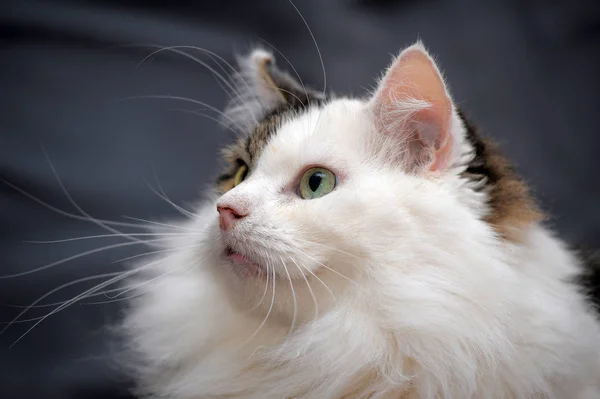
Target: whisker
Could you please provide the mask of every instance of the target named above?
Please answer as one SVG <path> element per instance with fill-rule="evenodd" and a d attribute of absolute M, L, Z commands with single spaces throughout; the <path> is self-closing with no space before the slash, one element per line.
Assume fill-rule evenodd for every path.
<path fill-rule="evenodd" d="M 321 280 L 311 269 L 306 266 L 302 265 L 299 265 L 307 271 L 325 287 L 330 294 L 334 300 L 335 302 L 336 298 L 335 295 L 333 293 L 326 283 Z M 294 263 L 298 264 L 294 261 Z"/>
<path fill-rule="evenodd" d="M 106 250 L 124 247 L 139 244 L 145 244 L 170 240 L 170 238 L 166 238 L 164 239 L 156 239 L 143 241 L 139 240 L 138 241 L 121 243 L 111 245 L 83 252 L 43 266 L 34 269 L 12 274 L 6 275 L 0 275 L 0 280 L 19 277 L 35 273 L 40 271 L 45 270 L 69 261 Z"/>
<path fill-rule="evenodd" d="M 89 276 L 75 280 L 69 282 L 57 288 L 53 293 L 57 292 L 59 289 L 66 288 L 73 285 L 95 279 L 119 275 L 119 274 L 123 272 L 118 272 L 104 273 L 104 274 Z M 18 308 L 25 309 L 43 308 L 52 307 L 59 305 L 66 301 L 61 301 L 40 305 L 24 305 L 4 304 L 0 304 L 0 307 Z M 119 291 L 120 289 L 114 289 Z M 104 294 L 102 293 L 97 295 Z"/>
<path fill-rule="evenodd" d="M 178 251 L 182 249 L 187 249 L 187 247 L 183 248 L 170 248 L 158 250 L 137 254 L 123 258 L 117 260 L 110 263 L 118 263 L 141 257 L 152 255 L 169 252 L 173 252 Z"/>
<path fill-rule="evenodd" d="M 286 90 L 282 88 L 278 88 L 278 90 L 284 93 L 290 94 L 292 96 L 300 103 L 302 103 L 302 100 L 294 93 L 288 90 Z M 290 101 L 289 100 L 285 100 L 286 102 L 286 104 L 291 105 Z"/>
<path fill-rule="evenodd" d="M 87 302 L 79 303 L 83 305 L 100 304 L 114 302 L 113 299 L 131 290 L 136 289 L 144 284 L 137 284 L 128 286 L 111 289 L 96 293 L 90 294 L 80 299 L 82 300 L 98 296 L 104 296 L 110 299 L 109 301 Z M 114 272 L 95 276 L 88 277 L 69 282 L 59 287 L 46 295 L 50 295 L 60 290 L 79 283 L 98 278 L 122 275 L 123 272 Z M 26 309 L 25 311 L 36 308 L 41 308 L 54 307 L 65 304 L 70 301 L 68 300 L 40 305 L 20 305 L 0 304 L 0 307 L 6 307 Z M 159 251 L 154 251 L 142 254 L 140 255 L 148 255 L 171 251 L 180 251 L 178 250 L 202 246 L 200 245 L 196 245 L 192 246 L 175 248 Z M 45 316 L 35 317 L 35 318 L 16 320 L 12 321 L 13 324 L 20 323 L 30 322 L 42 319 Z M 107 295 L 114 292 L 120 292 L 120 294 L 113 296 Z M 119 261 L 124 261 L 132 257 L 120 259 Z M 158 277 L 162 277 L 169 273 L 164 273 Z M 171 270 L 174 271 L 180 270 L 182 268 L 178 268 Z M 1 322 L 0 324 L 12 323 L 10 322 Z M 202 262 L 205 258 L 197 262 Z M 129 296 L 128 298 L 133 298 L 133 296 Z"/>
<path fill-rule="evenodd" d="M 235 126 L 239 129 L 243 131 L 239 125 L 226 114 L 218 109 L 204 102 L 184 97 L 167 95 L 143 95 L 141 96 L 132 96 L 124 98 L 118 101 L 119 102 L 129 101 L 139 99 L 167 99 L 193 103 L 207 108 L 229 120 L 231 124 Z"/>
<path fill-rule="evenodd" d="M 142 292 L 116 299 L 110 299 L 102 301 L 85 302 L 81 302 L 80 305 L 82 306 L 99 305 L 103 305 L 117 302 L 130 300 L 145 295 L 149 291 L 144 291 Z"/>
<path fill-rule="evenodd" d="M 168 224 L 154 221 L 147 220 L 139 218 L 122 215 L 123 218 L 133 220 L 144 222 L 149 224 L 154 225 L 171 228 L 174 229 L 179 229 L 188 231 L 193 232 L 198 232 L 200 233 L 204 231 L 204 230 L 193 229 L 185 226 Z"/>
<path fill-rule="evenodd" d="M 304 23 L 315 45 L 320 61 L 323 73 L 324 82 L 323 91 L 322 90 L 324 96 L 326 94 L 327 82 L 326 72 L 322 55 L 317 42 L 313 33 L 305 18 L 297 7 L 292 0 L 288 0 L 293 7 L 296 11 Z"/>
<path fill-rule="evenodd" d="M 308 280 L 305 274 L 300 267 L 296 261 L 290 256 L 287 257 L 295 264 L 295 265 L 301 274 L 306 283 L 308 289 L 313 301 L 314 305 L 314 312 L 313 321 L 317 320 L 318 318 L 319 312 L 318 303 L 316 297 Z"/>
<path fill-rule="evenodd" d="M 280 255 L 280 259 L 285 272 L 288 278 L 288 280 L 290 284 L 290 288 L 292 293 L 293 307 L 293 316 L 288 335 L 290 335 L 294 329 L 296 321 L 297 315 L 297 301 L 293 284 L 292 280 L 286 265 Z"/>
<path fill-rule="evenodd" d="M 140 44 L 135 44 L 116 46 L 117 47 L 147 47 L 159 49 L 159 51 L 170 51 L 184 56 L 197 62 L 199 61 L 202 66 L 204 63 L 188 53 L 178 49 L 188 49 L 200 51 L 205 54 L 214 61 L 216 65 L 220 68 L 223 73 L 229 77 L 227 72 L 217 60 L 223 63 L 227 66 L 234 72 L 236 72 L 236 70 L 229 62 L 219 55 L 207 49 L 196 46 L 187 45 L 171 46 L 162 46 L 157 44 L 147 43 L 138 43 Z M 147 59 L 156 53 L 156 52 L 146 57 L 143 61 L 138 64 L 138 68 Z M 215 73 L 216 76 L 221 75 Z M 224 79 L 222 75 L 220 79 Z"/>
<path fill-rule="evenodd" d="M 175 111 L 188 113 L 192 114 L 212 120 L 219 124 L 219 125 L 225 129 L 230 131 L 235 134 L 242 134 L 243 132 L 239 130 L 235 130 L 238 128 L 235 126 L 230 126 L 225 123 L 217 118 L 214 117 L 210 115 L 193 110 L 183 109 L 178 109 L 174 108 L 172 109 L 168 109 L 171 111 Z"/>
<path fill-rule="evenodd" d="M 125 293 L 134 290 L 139 290 L 139 288 L 143 286 L 166 276 L 172 273 L 195 268 L 202 264 L 202 262 L 209 256 L 207 256 L 199 260 L 195 260 L 185 264 L 188 265 L 192 265 L 192 267 L 178 267 L 146 281 L 137 285 L 124 287 L 126 289 L 111 299 L 107 301 L 87 302 L 80 304 L 83 305 L 95 305 L 104 304 L 121 301 L 132 299 L 146 294 L 149 290 L 143 291 L 137 294 L 132 295 L 117 299 L 116 298 Z M 184 249 L 188 249 L 202 246 L 201 244 L 197 245 L 181 248 L 176 248 L 177 251 Z M 112 297 L 106 296 L 110 299 Z"/>
<path fill-rule="evenodd" d="M 107 230 L 116 234 L 119 234 L 134 241 L 138 241 L 136 238 L 128 236 L 128 235 L 105 224 L 93 218 L 82 209 L 71 196 L 64 185 L 51 161 L 49 156 L 42 144 L 42 151 L 54 176 L 67 199 L 75 208 L 82 215 L 83 215 L 89 219 L 95 224 Z"/>
<path fill-rule="evenodd" d="M 84 236 L 53 240 L 29 240 L 23 241 L 24 243 L 43 244 L 47 244 L 60 243 L 101 238 L 122 237 L 121 235 L 111 234 L 99 234 L 101 235 Z M 193 235 L 190 233 L 133 233 L 128 235 L 137 237 L 144 236 L 180 236 Z"/>
<path fill-rule="evenodd" d="M 180 271 L 183 269 L 187 269 L 187 267 L 178 267 L 170 270 L 164 273 L 143 282 L 135 286 L 127 288 L 127 289 L 109 299 L 117 298 L 125 293 L 139 288 L 172 273 Z M 196 245 L 179 248 L 172 249 L 172 251 L 179 251 L 187 249 L 199 248 L 203 244 L 196 244 Z M 195 260 L 195 259 L 191 262 L 186 263 L 187 266 L 191 264 L 195 266 L 202 263 L 207 257 L 205 257 L 199 260 Z"/>
<path fill-rule="evenodd" d="M 312 260 L 316 262 L 323 267 L 329 270 L 343 278 L 359 287 L 361 286 L 353 280 L 341 273 L 327 266 L 321 262 L 307 254 L 303 251 L 299 249 L 296 249 L 299 251 L 305 256 Z"/>
<path fill-rule="evenodd" d="M 23 309 L 27 308 L 32 309 L 41 308 L 56 307 L 68 301 L 59 301 L 51 303 L 39 305 L 24 305 L 4 304 L 0 304 L 0 307 L 15 308 Z M 125 287 L 115 288 L 96 293 L 81 299 L 91 298 L 97 296 L 103 296 L 108 297 L 108 293 L 118 292 L 124 289 L 130 287 L 128 286 Z M 22 319 L 14 323 L 20 323 L 22 322 L 39 320 L 42 316 L 30 319 Z M 115 272 L 115 275 L 122 273 L 120 272 Z M 80 304 L 85 304 L 84 302 Z"/>
<path fill-rule="evenodd" d="M 252 109 L 248 106 L 246 104 L 242 97 L 242 89 L 238 86 L 234 85 L 236 81 L 239 81 L 245 85 L 246 90 L 250 90 L 250 86 L 248 82 L 242 74 L 238 74 L 236 68 L 231 65 L 227 60 L 215 53 L 207 49 L 195 46 L 187 46 L 190 48 L 204 53 L 215 62 L 223 72 L 229 78 L 227 86 L 237 97 L 241 105 L 245 107 L 254 120 L 255 124 L 258 124 L 257 118 Z M 236 79 L 232 79 L 232 77 L 225 69 L 220 62 L 224 63 L 236 76 Z M 231 100 L 234 96 L 225 90 Z"/>
<path fill-rule="evenodd" d="M 220 82 L 216 81 L 219 85 L 228 96 L 230 100 L 234 98 L 234 93 L 239 99 L 241 96 L 241 88 L 235 84 L 235 80 L 232 78 L 232 74 L 236 73 L 236 69 L 227 61 L 222 57 L 215 53 L 206 49 L 194 46 L 191 46 L 192 48 L 205 53 L 220 69 L 226 77 L 232 88 L 226 87 Z M 248 89 L 249 87 L 248 82 L 244 78 L 242 82 Z M 227 72 L 222 63 L 229 67 L 232 73 Z M 246 108 L 250 111 L 249 107 Z M 253 113 L 250 114 L 254 117 Z"/>
<path fill-rule="evenodd" d="M 291 68 L 295 74 L 302 87 L 307 98 L 308 98 L 308 93 L 305 85 L 300 75 L 296 69 L 290 61 L 282 52 L 269 42 L 268 41 L 264 39 L 259 37 L 258 39 L 260 40 L 269 46 L 279 54 L 287 63 Z"/>
<path fill-rule="evenodd" d="M 55 212 L 60 215 L 74 219 L 87 222 L 91 222 L 98 221 L 106 225 L 110 225 L 122 227 L 137 228 L 142 228 L 147 229 L 148 227 L 144 225 L 114 221 L 93 218 L 70 213 L 55 207 L 43 201 L 32 195 L 26 191 L 15 185 L 11 183 L 6 180 L 2 179 L 1 181 L 16 191 L 32 200 L 46 208 Z M 126 235 L 126 233 L 120 233 Z"/>
<path fill-rule="evenodd" d="M 183 48 L 186 49 L 193 49 L 207 54 L 221 69 L 227 76 L 229 78 L 230 77 L 222 66 L 215 59 L 215 58 L 221 61 L 231 68 L 235 73 L 235 68 L 219 55 L 209 50 L 200 47 L 180 45 L 181 46 L 172 46 L 161 48 L 153 52 L 142 60 L 138 66 L 138 67 L 150 57 L 162 51 L 170 51 L 188 58 L 198 63 L 209 70 L 217 78 L 217 82 L 222 89 L 232 98 L 232 93 L 236 95 L 242 104 L 244 103 L 240 93 L 232 84 L 231 80 L 226 78 L 205 62 L 190 54 L 179 49 Z M 257 123 L 256 118 L 252 112 L 250 112 L 256 123 Z M 248 88 L 248 83 L 244 81 L 244 82 Z M 250 111 L 252 110 L 248 107 L 245 107 Z M 221 85 L 225 84 L 226 88 Z"/>
<path fill-rule="evenodd" d="M 239 347 L 243 347 L 247 343 L 251 341 L 259 332 L 266 323 L 271 312 L 273 308 L 275 300 L 275 292 L 276 278 L 274 264 L 271 269 L 272 273 L 272 281 L 273 289 L 271 303 L 265 317 L 259 326 L 250 337 L 243 342 Z M 267 273 L 269 269 L 269 261 L 266 262 L 267 268 Z"/>
<path fill-rule="evenodd" d="M 86 297 L 88 294 L 93 293 L 128 277 L 148 267 L 167 259 L 167 257 L 145 265 L 127 272 L 122 273 L 118 276 L 110 279 L 89 289 L 67 301 L 66 302 L 50 312 L 39 320 L 12 343 L 9 348 L 11 348 L 15 345 L 37 326 L 47 318 L 67 308 L 73 304 Z M 42 296 L 31 304 L 34 305 L 63 287 L 59 287 Z M 17 315 L 12 321 L 17 321 L 22 315 L 26 313 L 28 309 L 25 309 Z M 0 331 L 0 335 L 12 325 L 12 322 Z"/>
<path fill-rule="evenodd" d="M 303 241 L 309 244 L 313 244 L 319 246 L 338 252 L 346 255 L 356 259 L 361 260 L 361 258 L 355 255 L 337 248 L 333 247 L 320 243 L 308 240 L 301 238 L 296 238 L 296 240 Z"/>
<path fill-rule="evenodd" d="M 260 299 L 248 312 L 250 312 L 256 309 L 263 301 L 266 295 L 268 289 L 269 283 L 269 278 L 268 267 L 266 271 L 265 270 L 266 279 L 265 288 L 262 295 Z"/>
<path fill-rule="evenodd" d="M 190 59 L 204 67 L 209 71 L 216 77 L 229 87 L 230 90 L 234 91 L 230 85 L 228 79 L 224 77 L 217 71 L 211 66 L 207 63 L 192 55 L 179 49 L 201 49 L 194 46 L 179 45 L 175 46 L 162 47 L 152 52 L 139 62 L 136 68 L 138 68 L 145 62 L 150 58 L 157 54 L 161 52 L 168 51 L 178 54 Z M 206 50 L 206 51 L 215 55 L 217 55 L 207 50 Z"/>
<path fill-rule="evenodd" d="M 158 196 L 169 204 L 171 205 L 183 215 L 192 219 L 195 219 L 195 214 L 188 210 L 176 204 L 171 200 L 168 197 L 162 188 L 155 170 L 154 172 L 154 176 L 160 191 L 160 193 L 158 192 L 147 182 L 146 183 L 151 190 Z"/>
<path fill-rule="evenodd" d="M 0 330 L 0 335 L 22 316 L 34 306 L 44 299 L 53 294 L 63 289 L 80 283 L 97 279 L 115 276 L 121 275 L 123 272 L 113 272 L 84 277 L 76 280 L 71 281 L 51 290 L 36 300 L 29 306 L 25 306 L 23 310 L 10 322 L 6 322 L 7 326 Z"/>

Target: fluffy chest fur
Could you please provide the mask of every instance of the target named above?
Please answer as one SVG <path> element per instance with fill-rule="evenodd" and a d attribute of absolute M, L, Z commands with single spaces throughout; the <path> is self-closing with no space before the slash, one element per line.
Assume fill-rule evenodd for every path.
<path fill-rule="evenodd" d="M 165 275 L 139 303 L 135 315 L 129 322 L 136 335 L 136 343 L 144 354 L 144 387 L 165 397 L 198 398 L 228 397 L 245 398 L 442 397 L 455 398 L 597 397 L 599 378 L 598 328 L 593 318 L 585 312 L 582 298 L 566 283 L 576 274 L 575 261 L 559 249 L 559 244 L 541 229 L 534 229 L 528 237 L 533 248 L 528 250 L 513 248 L 514 254 L 508 259 L 501 253 L 475 247 L 458 249 L 421 246 L 432 258 L 443 257 L 443 267 L 456 269 L 450 278 L 434 274 L 421 262 L 406 270 L 406 259 L 401 256 L 395 261 L 390 254 L 363 260 L 359 266 L 384 268 L 386 273 L 362 273 L 360 285 L 335 294 L 327 313 L 289 333 L 289 319 L 275 317 L 261 327 L 264 315 L 239 309 L 225 289 L 214 283 L 221 278 L 209 267 L 197 278 L 198 271 Z M 196 258 L 198 254 L 188 253 L 189 259 L 174 259 L 162 265 L 165 273 Z M 432 267 L 439 268 L 441 263 L 432 259 Z"/>
<path fill-rule="evenodd" d="M 331 398 L 600 398 L 600 325 L 574 282 L 580 272 L 579 261 L 544 227 L 521 182 L 477 141 L 452 102 L 438 70 L 420 44 L 405 50 L 390 68 L 373 97 L 367 100 L 325 99 L 322 95 L 306 90 L 274 66 L 269 55 L 259 51 L 242 61 L 241 79 L 239 97 L 227 113 L 230 122 L 250 132 L 225 152 L 231 167 L 219 179 L 218 192 L 199 205 L 193 218 L 179 225 L 187 233 L 172 240 L 161 255 L 136 266 L 146 274 L 139 285 L 144 293 L 133 301 L 124 325 L 141 394 L 151 397 L 182 398 Z"/>

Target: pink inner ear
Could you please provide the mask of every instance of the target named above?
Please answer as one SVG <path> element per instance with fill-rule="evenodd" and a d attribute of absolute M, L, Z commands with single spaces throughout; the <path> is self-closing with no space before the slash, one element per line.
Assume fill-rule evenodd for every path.
<path fill-rule="evenodd" d="M 427 169 L 434 171 L 442 170 L 448 166 L 453 146 L 453 140 L 450 128 L 452 104 L 439 71 L 431 58 L 419 43 L 404 50 L 387 72 L 375 96 L 375 121 L 378 130 L 385 134 L 391 134 L 406 143 L 413 143 L 413 150 L 407 151 L 409 159 L 404 159 L 415 166 L 427 161 Z M 406 118 L 405 123 L 397 123 L 396 119 Z M 416 139 L 419 151 L 414 150 Z M 423 102 L 428 103 L 427 108 Z"/>

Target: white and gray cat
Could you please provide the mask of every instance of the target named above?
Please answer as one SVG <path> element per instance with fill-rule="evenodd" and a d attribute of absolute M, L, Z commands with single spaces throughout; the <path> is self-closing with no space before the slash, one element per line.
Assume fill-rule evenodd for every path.
<path fill-rule="evenodd" d="M 244 133 L 224 153 L 228 166 L 215 188 L 197 208 L 193 218 L 178 225 L 186 234 L 175 236 L 162 253 L 136 267 L 145 270 L 139 297 L 132 301 L 123 325 L 140 394 L 145 397 L 187 399 L 232 398 L 272 399 L 405 398 L 521 398 L 600 399 L 600 324 L 580 287 L 575 282 L 583 269 L 580 260 L 542 224 L 543 218 L 525 186 L 494 146 L 480 137 L 455 104 L 436 64 L 420 42 L 403 50 L 387 70 L 372 97 L 359 99 L 327 96 L 307 88 L 277 67 L 271 54 L 260 49 L 241 59 L 233 100 L 225 113 L 225 122 Z"/>

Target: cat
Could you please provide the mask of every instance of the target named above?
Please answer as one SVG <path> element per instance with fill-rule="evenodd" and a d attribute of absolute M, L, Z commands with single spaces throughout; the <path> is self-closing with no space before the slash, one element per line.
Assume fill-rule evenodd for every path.
<path fill-rule="evenodd" d="M 231 398 L 257 399 L 426 398 L 541 398 L 600 399 L 600 324 L 587 295 L 576 282 L 584 268 L 579 258 L 544 225 L 544 218 L 526 186 L 492 143 L 482 137 L 454 102 L 438 66 L 421 41 L 402 50 L 387 69 L 373 94 L 366 98 L 335 97 L 309 88 L 278 67 L 272 54 L 260 48 L 239 59 L 239 69 L 231 82 L 236 88 L 222 122 L 241 132 L 237 141 L 223 151 L 226 169 L 190 219 L 179 225 L 188 234 L 175 235 L 162 252 L 135 269 L 144 273 L 137 298 L 131 300 L 122 327 L 128 345 L 129 357 L 141 397 L 188 399 Z"/>

